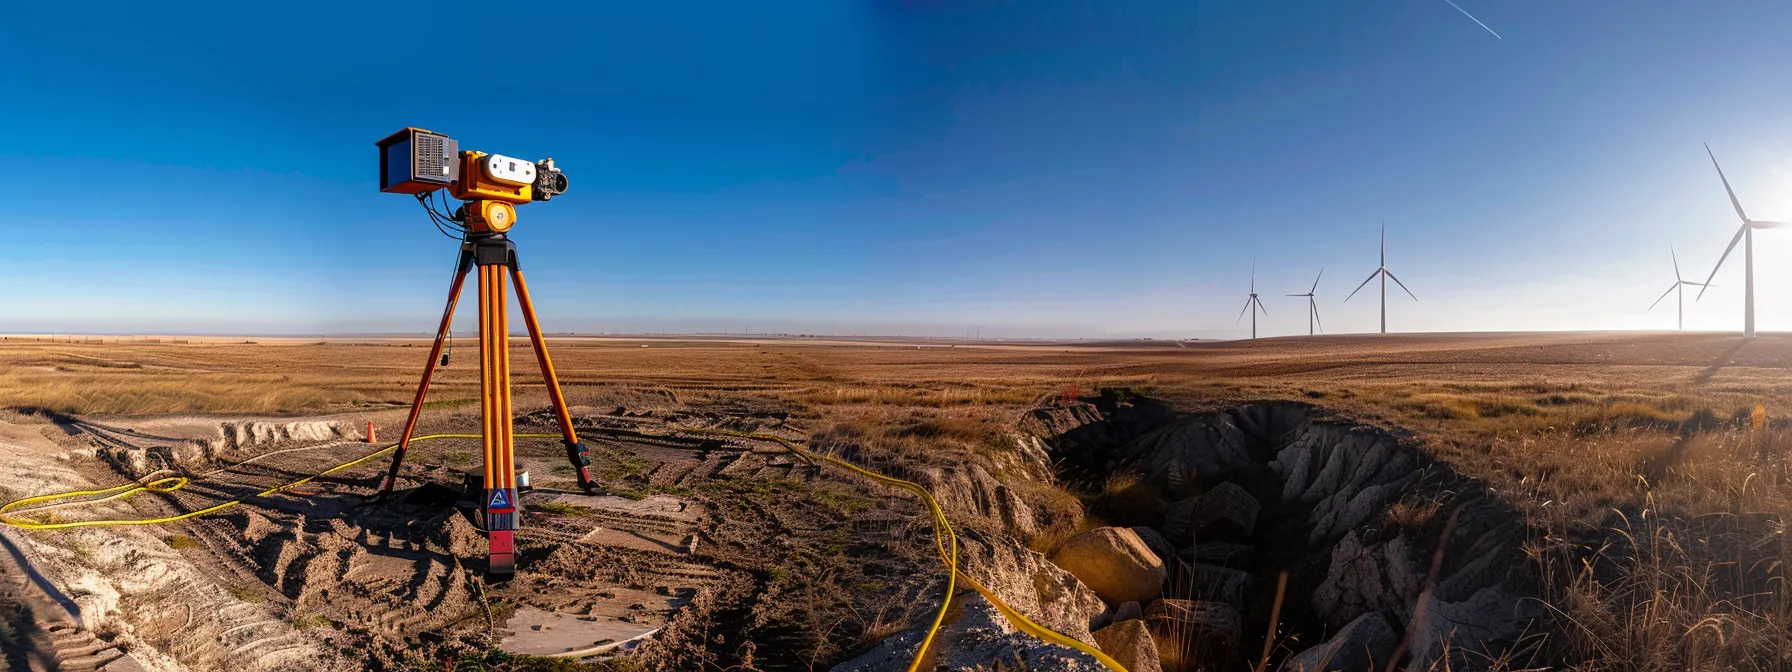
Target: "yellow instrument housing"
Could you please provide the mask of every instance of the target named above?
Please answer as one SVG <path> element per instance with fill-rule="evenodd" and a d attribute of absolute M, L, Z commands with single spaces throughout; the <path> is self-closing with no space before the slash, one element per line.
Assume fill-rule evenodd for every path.
<path fill-rule="evenodd" d="M 463 151 L 460 156 L 460 175 L 458 180 L 449 185 L 450 195 L 459 200 L 488 200 L 501 201 L 512 204 L 523 204 L 532 201 L 532 185 L 514 186 L 495 181 L 486 174 L 484 164 L 481 160 L 487 153 L 475 151 Z"/>

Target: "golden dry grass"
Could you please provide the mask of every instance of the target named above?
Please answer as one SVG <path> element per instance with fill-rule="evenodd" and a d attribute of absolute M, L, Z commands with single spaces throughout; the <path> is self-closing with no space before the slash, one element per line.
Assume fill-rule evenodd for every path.
<path fill-rule="evenodd" d="M 893 459 L 950 459 L 951 452 L 1000 448 L 1001 427 L 1042 396 L 1120 386 L 1146 391 L 1191 410 L 1247 401 L 1281 399 L 1311 403 L 1363 421 L 1407 428 L 1436 456 L 1501 493 L 1530 521 L 1533 568 L 1544 577 L 1557 627 L 1546 645 L 1552 657 L 1588 670 L 1783 669 L 1792 665 L 1792 592 L 1786 584 L 1792 551 L 1785 529 L 1792 517 L 1792 435 L 1782 421 L 1792 414 L 1792 338 L 1773 334 L 1751 341 L 1715 334 L 1499 334 L 1479 335 L 1348 336 L 1155 346 L 1051 344 L 993 347 L 869 343 L 556 340 L 554 358 L 574 402 L 617 386 L 663 388 L 687 396 L 747 396 L 802 406 L 811 430 L 861 444 Z M 317 345 L 40 343 L 0 342 L 0 406 L 95 414 L 222 413 L 301 413 L 400 406 L 409 402 L 428 343 L 394 341 Z M 470 340 L 461 342 L 455 364 L 437 378 L 431 398 L 451 404 L 475 398 L 477 379 Z M 522 408 L 542 404 L 532 355 L 522 346 L 512 352 Z M 1432 501 L 1397 502 L 1389 522 L 1418 528 L 1440 512 Z M 1044 550 L 1089 522 L 1068 515 L 1032 542 Z M 1763 404 L 1773 422 L 1759 439 L 1737 417 Z M 1063 493 L 1033 492 L 1028 498 L 1064 497 Z"/>

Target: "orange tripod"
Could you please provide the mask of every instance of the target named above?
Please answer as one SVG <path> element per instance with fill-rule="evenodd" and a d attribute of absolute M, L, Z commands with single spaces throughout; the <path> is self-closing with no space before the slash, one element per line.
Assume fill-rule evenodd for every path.
<path fill-rule="evenodd" d="M 486 230 L 469 234 L 462 245 L 459 263 L 450 287 L 448 300 L 411 410 L 382 488 L 381 498 L 390 494 L 419 418 L 423 403 L 451 324 L 456 305 L 467 274 L 476 267 L 479 273 L 479 336 L 484 463 L 484 487 L 482 503 L 489 544 L 489 574 L 512 575 L 515 564 L 514 534 L 518 519 L 510 380 L 507 314 L 505 304 L 505 271 L 514 280 L 518 301 L 562 434 L 568 457 L 576 471 L 581 490 L 596 490 L 589 476 L 587 448 L 578 440 L 516 259 L 515 245 L 503 233 Z"/>

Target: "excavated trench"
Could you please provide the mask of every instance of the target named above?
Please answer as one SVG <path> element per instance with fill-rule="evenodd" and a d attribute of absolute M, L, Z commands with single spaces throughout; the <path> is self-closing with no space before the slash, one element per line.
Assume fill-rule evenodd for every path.
<path fill-rule="evenodd" d="M 1087 495 L 1089 514 L 1112 526 L 1132 527 L 1169 568 L 1163 599 L 1140 607 L 1156 636 L 1165 669 L 1246 670 L 1259 664 L 1272 617 L 1277 623 L 1269 670 L 1383 670 L 1396 655 L 1404 669 L 1480 669 L 1504 655 L 1520 654 L 1540 608 L 1521 548 L 1526 532 L 1520 515 L 1481 484 L 1424 455 L 1408 435 L 1331 416 L 1325 410 L 1291 402 L 1247 405 L 1214 412 L 1183 414 L 1156 400 L 1104 390 L 1103 395 L 1037 408 L 1022 424 L 1055 463 L 1062 481 Z M 1285 573 L 1288 582 L 1277 610 L 1277 577 Z"/>

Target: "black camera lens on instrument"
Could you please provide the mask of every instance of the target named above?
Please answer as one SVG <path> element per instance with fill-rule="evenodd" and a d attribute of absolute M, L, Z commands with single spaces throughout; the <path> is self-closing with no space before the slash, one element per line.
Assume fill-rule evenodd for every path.
<path fill-rule="evenodd" d="M 561 170 L 556 167 L 552 158 L 547 158 L 536 163 L 536 179 L 533 185 L 532 196 L 533 200 L 545 201 L 563 193 L 568 189 L 569 183 L 567 178 Z"/>

